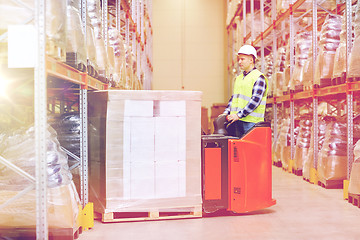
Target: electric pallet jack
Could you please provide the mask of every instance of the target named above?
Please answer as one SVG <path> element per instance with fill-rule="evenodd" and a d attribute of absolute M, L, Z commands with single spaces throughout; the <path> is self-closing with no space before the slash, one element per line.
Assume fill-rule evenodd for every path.
<path fill-rule="evenodd" d="M 202 187 L 203 213 L 212 213 L 220 210 L 224 210 L 236 213 L 242 213 L 254 211 L 266 208 L 276 204 L 276 200 L 272 199 L 272 171 L 271 148 L 271 128 L 270 123 L 264 122 L 258 123 L 243 136 L 239 138 L 227 136 L 227 132 L 225 127 L 227 123 L 225 116 L 220 116 L 214 122 L 215 133 L 211 135 L 202 135 Z"/>

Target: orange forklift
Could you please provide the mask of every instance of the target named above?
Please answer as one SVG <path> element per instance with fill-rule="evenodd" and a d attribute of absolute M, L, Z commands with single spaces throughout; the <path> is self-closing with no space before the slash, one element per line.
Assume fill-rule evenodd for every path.
<path fill-rule="evenodd" d="M 220 116 L 214 122 L 215 133 L 211 135 L 202 135 L 202 187 L 203 213 L 212 213 L 221 210 L 225 210 L 236 213 L 244 213 L 263 209 L 272 206 L 276 204 L 276 200 L 272 199 L 272 171 L 271 148 L 271 128 L 270 123 L 264 122 L 258 123 L 240 138 L 227 136 L 225 116 Z"/>

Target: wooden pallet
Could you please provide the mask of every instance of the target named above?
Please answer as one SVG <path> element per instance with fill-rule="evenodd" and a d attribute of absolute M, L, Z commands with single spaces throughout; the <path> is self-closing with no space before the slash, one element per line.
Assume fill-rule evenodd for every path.
<path fill-rule="evenodd" d="M 296 175 L 297 176 L 302 176 L 302 169 L 299 169 L 295 170 L 297 169 L 292 169 L 292 173 Z"/>
<path fill-rule="evenodd" d="M 303 180 L 309 182 L 310 184 L 310 179 L 308 179 L 305 177 L 303 177 Z"/>
<path fill-rule="evenodd" d="M 344 84 L 346 81 L 346 79 L 342 77 L 336 77 L 338 78 L 333 78 L 331 81 L 331 85 L 335 86 L 336 85 Z"/>
<path fill-rule="evenodd" d="M 354 194 L 348 193 L 348 202 L 360 208 L 360 195 L 358 194 Z"/>
<path fill-rule="evenodd" d="M 320 81 L 320 88 L 327 87 L 332 85 L 332 79 L 330 78 L 321 78 Z"/>
<path fill-rule="evenodd" d="M 273 165 L 277 167 L 280 167 L 281 169 L 282 165 L 282 162 L 280 161 L 276 162 L 273 162 Z"/>
<path fill-rule="evenodd" d="M 145 221 L 162 220 L 177 219 L 198 218 L 202 218 L 202 205 L 192 207 L 179 207 L 181 208 L 176 207 L 169 209 L 163 209 L 153 210 L 146 212 L 121 212 L 99 213 L 95 214 L 101 216 L 101 221 L 105 223 L 114 222 L 122 222 Z"/>
<path fill-rule="evenodd" d="M 302 85 L 296 85 L 293 90 L 292 88 L 290 91 L 291 94 L 292 92 L 292 94 L 304 91 L 304 86 Z"/>
<path fill-rule="evenodd" d="M 66 60 L 66 53 L 65 49 L 59 46 L 56 42 L 49 40 L 47 40 L 46 43 L 46 51 L 47 55 L 48 55 L 63 62 L 67 61 Z"/>
<path fill-rule="evenodd" d="M 347 81 L 351 82 L 355 82 L 360 81 L 360 77 L 352 77 L 347 79 L 349 80 Z"/>
<path fill-rule="evenodd" d="M 8 227 L 10 228 L 0 228 L 0 239 L 12 239 L 31 240 L 36 239 L 36 228 L 12 228 Z M 48 231 L 48 239 L 51 240 L 71 240 L 78 239 L 80 233 L 81 235 L 82 231 L 81 227 L 75 231 L 71 228 L 49 228 Z"/>
<path fill-rule="evenodd" d="M 318 181 L 318 185 L 326 189 L 342 189 L 343 187 L 343 180 L 323 180 L 323 183 L 322 181 Z"/>

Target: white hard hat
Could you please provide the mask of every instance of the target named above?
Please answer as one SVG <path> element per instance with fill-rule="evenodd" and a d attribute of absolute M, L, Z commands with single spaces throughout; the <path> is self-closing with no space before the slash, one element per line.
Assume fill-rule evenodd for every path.
<path fill-rule="evenodd" d="M 256 58 L 257 58 L 257 54 L 256 50 L 253 46 L 249 45 L 244 45 L 239 49 L 238 54 L 239 56 L 239 54 L 252 55 Z"/>

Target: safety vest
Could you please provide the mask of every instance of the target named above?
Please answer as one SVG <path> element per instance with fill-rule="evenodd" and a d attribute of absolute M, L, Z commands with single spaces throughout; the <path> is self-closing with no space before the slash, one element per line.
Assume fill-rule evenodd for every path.
<path fill-rule="evenodd" d="M 265 79 L 266 85 L 266 89 L 262 99 L 258 106 L 255 110 L 245 117 L 238 119 L 246 122 L 253 122 L 255 123 L 264 121 L 265 110 L 266 104 L 268 84 L 267 78 L 258 70 L 254 69 L 244 77 L 243 73 L 236 78 L 234 88 L 234 92 L 231 105 L 230 114 L 236 114 L 246 106 L 250 100 L 252 96 L 252 92 L 254 84 L 261 75 L 263 75 Z"/>

